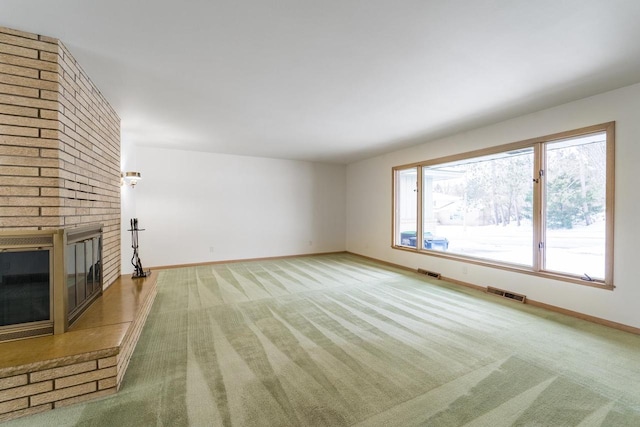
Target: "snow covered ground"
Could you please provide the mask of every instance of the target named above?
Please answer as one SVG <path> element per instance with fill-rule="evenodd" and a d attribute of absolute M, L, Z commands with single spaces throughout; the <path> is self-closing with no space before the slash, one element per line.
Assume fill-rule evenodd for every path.
<path fill-rule="evenodd" d="M 449 252 L 453 253 L 530 266 L 532 265 L 533 235 L 533 229 L 530 224 L 522 223 L 522 225 L 510 224 L 506 226 L 466 226 L 438 225 L 435 234 L 440 237 L 446 237 L 449 241 Z M 605 222 L 601 221 L 593 225 L 576 227 L 572 229 L 548 230 L 546 238 L 546 270 L 582 275 L 587 274 L 593 278 L 604 279 L 605 253 Z"/>

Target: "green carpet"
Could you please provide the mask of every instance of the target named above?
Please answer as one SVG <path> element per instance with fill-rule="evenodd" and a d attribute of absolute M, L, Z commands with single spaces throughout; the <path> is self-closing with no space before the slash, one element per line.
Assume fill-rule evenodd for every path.
<path fill-rule="evenodd" d="M 224 264 L 161 271 L 157 297 L 126 374 L 122 390 L 115 396 L 14 421 L 6 425 L 89 426 L 332 426 L 640 426 L 640 337 L 431 279 L 347 254 Z"/>

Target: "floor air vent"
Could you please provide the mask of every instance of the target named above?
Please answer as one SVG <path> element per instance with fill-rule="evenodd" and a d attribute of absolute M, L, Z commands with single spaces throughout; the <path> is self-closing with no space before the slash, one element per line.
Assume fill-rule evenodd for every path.
<path fill-rule="evenodd" d="M 523 303 L 525 303 L 526 299 L 525 295 L 518 294 L 504 290 L 492 287 L 487 287 L 487 293 L 493 294 L 496 295 Z"/>
<path fill-rule="evenodd" d="M 440 279 L 442 274 L 434 272 L 419 268 L 418 268 L 417 272 L 424 275 L 438 279 Z"/>

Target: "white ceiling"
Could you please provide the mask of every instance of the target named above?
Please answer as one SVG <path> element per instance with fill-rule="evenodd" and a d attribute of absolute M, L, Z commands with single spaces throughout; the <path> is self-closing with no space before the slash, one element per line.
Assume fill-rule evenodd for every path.
<path fill-rule="evenodd" d="M 186 0 L 0 0 L 0 25 L 62 39 L 120 115 L 123 137 L 133 144 L 246 155 L 346 163 L 627 85 L 640 82 L 640 0 Z"/>

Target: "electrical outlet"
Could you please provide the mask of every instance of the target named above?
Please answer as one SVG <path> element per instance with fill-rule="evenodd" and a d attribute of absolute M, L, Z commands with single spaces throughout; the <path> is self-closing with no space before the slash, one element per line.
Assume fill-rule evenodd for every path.
<path fill-rule="evenodd" d="M 212 246 L 209 247 L 209 252 L 212 253 L 214 253 L 214 247 Z"/>
<path fill-rule="evenodd" d="M 467 266 L 463 266 L 462 269 L 462 273 L 466 275 L 468 273 Z"/>

